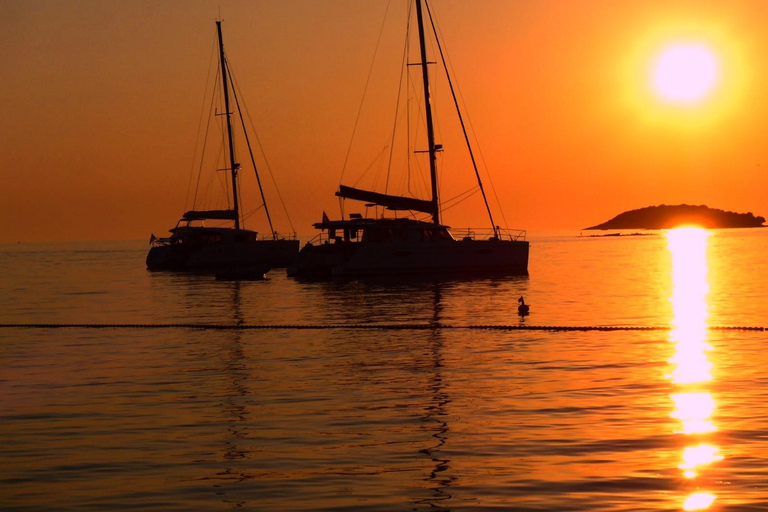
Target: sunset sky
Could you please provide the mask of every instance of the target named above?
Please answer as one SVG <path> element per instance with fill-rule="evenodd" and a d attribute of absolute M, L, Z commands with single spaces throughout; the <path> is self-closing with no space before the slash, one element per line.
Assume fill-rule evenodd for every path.
<path fill-rule="evenodd" d="M 162 236 L 184 212 L 215 35 L 215 19 L 222 18 L 227 54 L 296 231 L 305 238 L 325 210 L 331 217 L 339 214 L 337 190 L 388 0 L 143 0 L 0 0 L 3 73 L 0 87 L 3 109 L 0 118 L 0 213 L 4 219 L 1 242 L 107 239 L 148 239 L 151 232 Z M 488 172 L 509 228 L 533 230 L 576 230 L 605 221 L 622 211 L 652 205 L 685 203 L 768 216 L 768 1 L 755 1 L 433 0 L 433 8 Z M 382 150 L 381 140 L 358 132 L 344 175 L 346 185 Z M 444 213 L 446 223 L 456 227 L 485 225 L 484 209 L 467 206 Z M 472 170 L 453 171 L 448 160 L 460 139 L 441 130 L 448 185 L 464 180 L 471 187 Z M 390 95 L 361 111 L 391 132 Z M 403 49 L 393 28 L 382 33 L 381 59 L 398 60 Z M 392 0 L 387 24 L 404 20 L 405 0 Z M 368 94 L 383 93 L 385 72 L 377 68 Z M 270 202 L 278 231 L 288 231 L 277 200 Z M 246 227 L 266 230 L 256 214 Z M 694 61 L 683 78 L 674 75 Z M 435 87 L 436 100 L 450 100 Z"/>

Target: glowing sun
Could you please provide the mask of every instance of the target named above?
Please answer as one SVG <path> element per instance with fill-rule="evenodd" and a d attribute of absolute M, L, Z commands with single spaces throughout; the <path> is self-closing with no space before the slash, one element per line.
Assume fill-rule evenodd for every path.
<path fill-rule="evenodd" d="M 658 56 L 653 69 L 653 85 L 656 92 L 666 101 L 677 103 L 690 104 L 702 101 L 714 88 L 718 80 L 719 68 L 718 60 L 713 52 L 703 44 L 676 44 L 665 48 Z"/>

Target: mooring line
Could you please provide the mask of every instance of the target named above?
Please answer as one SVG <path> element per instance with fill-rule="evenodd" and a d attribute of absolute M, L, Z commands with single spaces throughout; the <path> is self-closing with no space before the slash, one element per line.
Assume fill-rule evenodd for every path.
<path fill-rule="evenodd" d="M 486 325 L 454 325 L 437 323 L 419 324 L 217 324 L 195 323 L 160 323 L 156 324 L 140 323 L 1 323 L 0 328 L 51 329 L 77 328 L 82 329 L 189 329 L 212 330 L 317 330 L 340 329 L 365 330 L 434 330 L 443 329 L 548 331 L 668 331 L 674 328 L 670 326 L 626 326 L 597 325 L 587 326 L 561 325 L 492 324 Z M 709 326 L 708 330 L 733 331 L 764 331 L 768 328 L 760 326 Z"/>

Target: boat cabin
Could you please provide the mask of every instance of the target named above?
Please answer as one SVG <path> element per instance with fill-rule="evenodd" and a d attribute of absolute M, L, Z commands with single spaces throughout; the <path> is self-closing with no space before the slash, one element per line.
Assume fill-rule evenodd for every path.
<path fill-rule="evenodd" d="M 454 239 L 448 230 L 448 226 L 409 219 L 367 219 L 353 214 L 349 220 L 324 221 L 313 225 L 316 229 L 324 230 L 319 240 L 324 243 L 357 242 L 363 243 L 392 241 L 399 242 L 418 242 L 429 239 L 439 239 L 450 240 Z"/>
<path fill-rule="evenodd" d="M 203 225 L 192 225 L 188 222 L 181 220 L 176 227 L 171 230 L 172 236 L 166 240 L 170 243 L 203 244 L 207 245 L 225 242 L 256 242 L 258 239 L 258 232 L 249 230 L 218 227 L 207 227 Z"/>

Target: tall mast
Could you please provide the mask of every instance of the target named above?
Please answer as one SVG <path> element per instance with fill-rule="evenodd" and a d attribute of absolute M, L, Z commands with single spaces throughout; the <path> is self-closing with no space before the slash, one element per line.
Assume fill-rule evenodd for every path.
<path fill-rule="evenodd" d="M 418 27 L 420 44 L 421 64 L 423 78 L 424 96 L 427 130 L 430 171 L 432 195 L 431 201 L 433 210 L 432 213 L 433 223 L 440 224 L 437 182 L 436 157 L 436 149 L 434 141 L 434 132 L 432 116 L 428 70 L 428 65 L 426 53 L 426 46 L 423 23 L 421 0 L 416 0 L 416 6 Z"/>
<path fill-rule="evenodd" d="M 240 228 L 237 186 L 237 171 L 239 164 L 235 162 L 234 148 L 231 121 L 231 114 L 229 100 L 227 73 L 227 69 L 221 25 L 221 21 L 216 21 L 218 33 L 220 52 L 221 70 L 222 82 L 225 104 L 225 114 L 227 127 L 230 162 L 230 166 L 233 195 L 233 209 L 235 213 L 234 220 L 236 229 Z"/>

